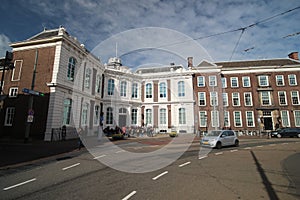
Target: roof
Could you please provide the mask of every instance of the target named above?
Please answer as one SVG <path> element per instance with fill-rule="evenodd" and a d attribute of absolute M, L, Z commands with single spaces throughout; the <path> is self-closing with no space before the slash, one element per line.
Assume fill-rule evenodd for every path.
<path fill-rule="evenodd" d="M 300 65 L 300 61 L 291 59 L 290 58 L 286 58 L 284 59 L 276 59 L 258 60 L 241 61 L 237 61 L 219 62 L 215 62 L 215 64 L 220 66 L 220 65 L 224 67 L 247 67 L 266 66 L 274 66 L 293 65 Z"/>
<path fill-rule="evenodd" d="M 136 73 L 143 73 L 141 74 L 150 73 L 154 73 L 169 72 L 170 72 L 172 68 L 174 71 L 178 69 L 182 69 L 184 67 L 180 65 L 173 65 L 175 66 L 171 65 L 173 66 L 168 66 L 154 67 L 144 68 L 140 68 L 136 70 Z"/>
<path fill-rule="evenodd" d="M 57 36 L 59 32 L 59 29 L 54 29 L 50 30 L 45 30 L 35 35 L 28 39 L 27 39 L 28 41 L 35 40 L 50 38 L 50 37 Z"/>

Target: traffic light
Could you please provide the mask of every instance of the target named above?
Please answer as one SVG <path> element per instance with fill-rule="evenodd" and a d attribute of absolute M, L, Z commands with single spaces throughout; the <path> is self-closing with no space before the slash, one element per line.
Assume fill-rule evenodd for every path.
<path fill-rule="evenodd" d="M 46 95 L 44 93 L 40 92 L 39 91 L 39 96 L 44 97 Z"/>

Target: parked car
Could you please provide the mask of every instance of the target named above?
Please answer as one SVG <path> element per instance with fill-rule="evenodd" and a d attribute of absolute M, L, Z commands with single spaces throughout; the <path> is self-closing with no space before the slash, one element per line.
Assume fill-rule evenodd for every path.
<path fill-rule="evenodd" d="M 230 146 L 234 145 L 235 146 L 239 146 L 239 140 L 235 132 L 231 130 L 213 130 L 209 132 L 201 139 L 201 141 L 200 142 L 202 146 L 220 149 L 221 148 L 224 146 Z"/>
<path fill-rule="evenodd" d="M 283 137 L 296 137 L 300 138 L 300 128 L 281 128 L 283 129 L 279 129 L 275 131 L 271 132 L 271 136 L 274 137 L 280 138 Z"/>

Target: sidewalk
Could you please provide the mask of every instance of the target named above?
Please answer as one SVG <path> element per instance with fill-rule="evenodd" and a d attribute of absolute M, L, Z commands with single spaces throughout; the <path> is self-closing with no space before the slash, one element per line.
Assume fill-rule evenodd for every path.
<path fill-rule="evenodd" d="M 78 148 L 78 138 L 73 140 L 61 141 L 52 142 L 38 141 L 32 141 L 26 144 L 20 141 L 10 142 L 0 141 L 0 169 L 2 169 L 11 166 L 23 165 L 27 162 L 33 161 L 39 159 L 45 158 L 73 151 Z"/>

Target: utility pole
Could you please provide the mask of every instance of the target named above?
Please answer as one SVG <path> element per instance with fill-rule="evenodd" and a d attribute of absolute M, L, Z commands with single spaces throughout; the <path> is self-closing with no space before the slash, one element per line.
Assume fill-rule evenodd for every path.
<path fill-rule="evenodd" d="M 38 51 L 36 48 L 35 55 L 35 60 L 33 72 L 31 87 L 31 90 L 34 90 L 35 82 L 36 70 L 38 59 Z M 24 143 L 27 143 L 29 139 L 31 125 L 33 121 L 30 121 L 28 116 L 27 117 L 26 121 L 26 125 L 25 134 Z M 33 108 L 34 96 L 31 94 L 30 93 L 28 104 L 28 115 L 33 115 Z"/>

